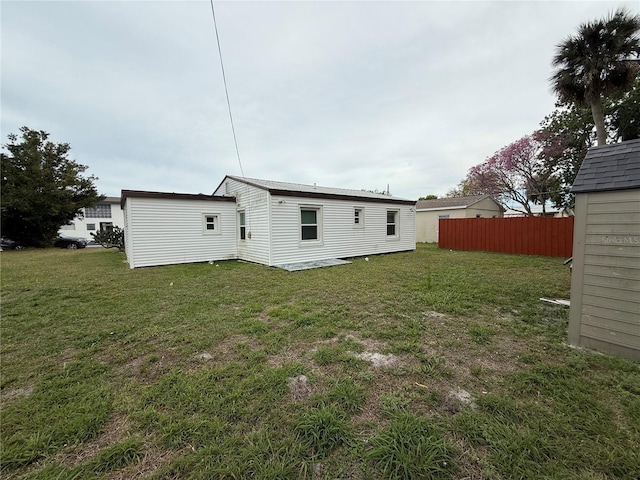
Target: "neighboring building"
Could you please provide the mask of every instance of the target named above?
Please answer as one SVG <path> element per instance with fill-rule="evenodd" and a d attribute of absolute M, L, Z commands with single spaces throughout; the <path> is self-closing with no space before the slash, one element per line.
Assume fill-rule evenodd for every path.
<path fill-rule="evenodd" d="M 147 266 L 229 259 L 240 259 L 271 266 L 411 250 L 415 249 L 415 201 L 357 190 L 350 190 L 226 176 L 212 195 L 197 195 L 123 190 L 121 202 L 125 221 L 125 244 L 127 259 L 131 268 Z"/>
<path fill-rule="evenodd" d="M 92 240 L 91 234 L 101 230 L 107 230 L 115 227 L 124 228 L 124 218 L 122 210 L 120 207 L 120 197 L 107 197 L 94 207 L 88 207 L 83 209 L 83 216 L 75 218 L 71 224 L 62 226 L 59 231 L 61 235 L 65 236 L 83 237 Z"/>
<path fill-rule="evenodd" d="M 458 218 L 493 218 L 502 217 L 504 208 L 489 195 L 455 197 L 429 200 L 421 200 L 416 203 L 416 242 L 438 242 L 439 219 Z"/>
<path fill-rule="evenodd" d="M 572 188 L 575 198 L 575 213 L 570 315 L 568 337 L 569 343 L 640 361 L 640 139 L 620 143 L 593 147 L 589 151 L 579 171 Z"/>
<path fill-rule="evenodd" d="M 566 211 L 550 205 L 546 205 L 543 213 L 542 205 L 538 204 L 530 204 L 529 207 L 533 216 L 557 217 L 555 218 L 570 216 Z M 520 217 L 529 216 L 523 212 L 524 208 L 519 205 L 518 210 L 512 209 L 507 209 L 502 216 L 507 217 Z"/>

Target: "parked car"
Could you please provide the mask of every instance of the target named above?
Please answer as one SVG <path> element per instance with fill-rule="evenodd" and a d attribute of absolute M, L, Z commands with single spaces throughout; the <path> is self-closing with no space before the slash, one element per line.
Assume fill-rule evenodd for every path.
<path fill-rule="evenodd" d="M 24 247 L 16 242 L 12 240 L 5 238 L 1 238 L 0 241 L 0 250 L 20 250 L 24 249 Z"/>
<path fill-rule="evenodd" d="M 54 244 L 54 247 L 64 248 L 68 249 L 72 249 L 85 248 L 89 242 L 86 238 L 74 237 L 58 236 Z"/>

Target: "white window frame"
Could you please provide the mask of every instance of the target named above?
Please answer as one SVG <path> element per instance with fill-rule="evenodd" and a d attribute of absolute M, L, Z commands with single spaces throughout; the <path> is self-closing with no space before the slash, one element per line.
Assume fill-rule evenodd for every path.
<path fill-rule="evenodd" d="M 95 222 L 93 223 L 87 223 L 86 226 L 86 230 L 89 231 L 96 231 L 96 224 Z"/>
<path fill-rule="evenodd" d="M 322 206 L 318 205 L 299 205 L 299 243 L 302 245 L 315 245 L 322 244 L 323 232 L 322 224 L 323 224 Z M 316 224 L 302 224 L 302 212 L 305 210 L 314 210 L 316 213 Z M 304 225 L 311 226 L 315 226 L 317 238 L 313 239 L 303 239 L 303 233 L 302 235 Z"/>
<path fill-rule="evenodd" d="M 238 210 L 238 239 L 243 242 L 246 241 L 247 236 L 246 219 L 246 212 L 243 208 L 242 210 Z M 242 217 L 244 217 L 244 223 L 241 221 Z M 244 230 L 244 239 L 243 236 L 243 228 Z"/>
<path fill-rule="evenodd" d="M 202 213 L 202 227 L 204 235 L 221 235 L 220 215 L 219 213 Z M 209 230 L 208 226 L 209 224 L 213 224 L 214 228 Z M 208 220 L 212 217 L 212 221 Z"/>
<path fill-rule="evenodd" d="M 358 207 L 354 207 L 353 214 L 353 224 L 354 228 L 364 228 L 365 226 L 365 211 L 364 207 L 362 207 L 356 206 Z"/>
<path fill-rule="evenodd" d="M 385 222 L 386 226 L 386 238 L 390 240 L 399 239 L 400 235 L 400 209 L 387 209 L 386 212 Z M 392 223 L 388 222 L 388 217 L 391 212 L 394 216 L 394 222 Z M 389 235 L 389 226 L 394 225 L 394 233 Z"/>

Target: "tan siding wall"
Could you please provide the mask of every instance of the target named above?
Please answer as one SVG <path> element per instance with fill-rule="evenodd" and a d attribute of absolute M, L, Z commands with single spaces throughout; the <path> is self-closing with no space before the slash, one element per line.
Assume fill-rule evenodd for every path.
<path fill-rule="evenodd" d="M 236 197 L 237 210 L 244 209 L 245 215 L 247 238 L 243 241 L 239 240 L 239 232 L 235 232 L 238 240 L 238 258 L 257 263 L 269 265 L 270 261 L 269 216 L 269 192 L 231 179 L 226 179 L 217 192 L 221 194 L 225 193 Z"/>
<path fill-rule="evenodd" d="M 574 267 L 572 281 L 571 310 L 569 341 L 610 353 L 640 358 L 640 193 L 636 190 L 582 194 L 576 196 L 576 219 L 574 239 Z"/>
<path fill-rule="evenodd" d="M 438 228 L 440 215 L 449 215 L 449 218 L 466 218 L 466 213 L 464 209 L 453 209 L 449 210 L 444 210 L 416 212 L 416 241 L 421 242 L 436 243 L 438 240 Z"/>
<path fill-rule="evenodd" d="M 130 268 L 183 263 L 188 263 L 237 258 L 235 233 L 236 229 L 236 208 L 233 202 L 224 202 L 142 198 L 130 198 L 126 200 L 127 214 L 127 241 L 126 252 Z M 216 235 L 203 233 L 203 217 L 204 213 L 220 215 L 221 234 Z"/>
<path fill-rule="evenodd" d="M 474 204 L 472 207 L 467 208 L 447 209 L 431 211 L 420 211 L 416 212 L 416 241 L 421 242 L 438 243 L 439 216 L 448 214 L 450 219 L 459 218 L 475 218 L 477 214 L 484 218 L 502 217 L 502 213 L 499 206 L 492 200 L 488 198 Z"/>
<path fill-rule="evenodd" d="M 481 218 L 486 218 L 501 217 L 503 216 L 499 206 L 490 198 L 486 198 L 466 209 L 466 218 L 475 218 L 477 214 L 481 215 Z"/>
<path fill-rule="evenodd" d="M 388 205 L 365 202 L 360 203 L 348 201 L 273 196 L 271 202 L 272 265 L 287 263 L 334 258 L 343 258 L 381 253 L 411 250 L 415 249 L 415 214 L 409 205 Z M 300 242 L 300 209 L 302 205 L 321 207 L 322 225 L 321 242 Z M 386 209 L 395 209 L 399 211 L 399 224 L 398 229 L 400 234 L 398 239 L 388 239 L 386 235 Z M 353 226 L 354 207 L 364 208 L 364 228 Z"/>

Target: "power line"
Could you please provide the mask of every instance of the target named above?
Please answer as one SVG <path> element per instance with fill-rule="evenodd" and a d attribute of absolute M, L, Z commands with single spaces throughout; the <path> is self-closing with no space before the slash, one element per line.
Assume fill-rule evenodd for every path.
<path fill-rule="evenodd" d="M 237 140 L 234 125 L 230 103 L 225 72 L 222 55 L 217 25 L 214 8 L 213 1 L 214 0 L 210 0 L 211 8 L 215 31 L 217 44 L 219 55 L 221 67 L 224 86 L 228 108 L 230 120 L 236 152 L 241 174 L 243 178 L 244 176 L 243 168 L 242 166 L 239 152 Z"/>

